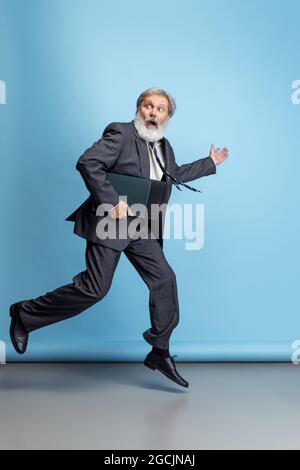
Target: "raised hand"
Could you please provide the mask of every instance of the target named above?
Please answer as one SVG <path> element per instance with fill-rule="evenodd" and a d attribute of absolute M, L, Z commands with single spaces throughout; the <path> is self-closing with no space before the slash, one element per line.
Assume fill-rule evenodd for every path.
<path fill-rule="evenodd" d="M 222 163 L 227 159 L 228 155 L 228 149 L 225 147 L 221 149 L 219 148 L 215 149 L 214 145 L 212 144 L 211 143 L 210 153 L 209 157 L 210 156 L 213 160 L 216 166 Z"/>

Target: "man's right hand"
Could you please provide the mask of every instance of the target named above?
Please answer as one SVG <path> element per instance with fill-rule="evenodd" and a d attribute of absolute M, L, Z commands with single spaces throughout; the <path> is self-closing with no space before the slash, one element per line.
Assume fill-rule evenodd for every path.
<path fill-rule="evenodd" d="M 127 215 L 134 216 L 134 215 L 130 208 L 127 204 L 126 202 L 121 200 L 118 204 L 110 210 L 108 212 L 109 217 L 110 217 L 113 219 L 119 219 L 127 217 Z"/>

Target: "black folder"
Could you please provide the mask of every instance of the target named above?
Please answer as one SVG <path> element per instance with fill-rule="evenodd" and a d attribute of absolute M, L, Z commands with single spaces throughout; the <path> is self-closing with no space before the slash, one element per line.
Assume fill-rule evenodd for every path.
<path fill-rule="evenodd" d="M 134 216 L 139 217 L 145 217 L 146 209 L 149 217 L 151 213 L 151 204 L 162 204 L 164 201 L 164 195 L 167 184 L 163 181 L 148 179 L 143 177 L 119 174 L 110 172 L 106 172 L 106 177 L 111 183 L 121 199 L 125 200 L 123 196 L 127 196 L 127 203 L 130 207 L 134 204 L 141 204 L 144 206 L 134 211 L 133 209 Z M 68 216 L 65 220 L 70 221 L 75 221 L 77 214 L 85 207 L 92 205 L 92 210 L 96 212 L 96 209 L 93 205 L 91 194 L 72 214 Z"/>
<path fill-rule="evenodd" d="M 122 196 L 127 196 L 127 204 L 130 206 L 134 204 L 143 204 L 150 215 L 151 204 L 163 204 L 164 196 L 167 184 L 163 181 L 150 179 L 138 176 L 124 175 L 110 172 L 106 172 L 106 177 L 111 183 L 114 188 L 119 195 L 121 199 L 125 200 Z M 139 216 L 143 217 L 145 213 L 141 212 Z"/>

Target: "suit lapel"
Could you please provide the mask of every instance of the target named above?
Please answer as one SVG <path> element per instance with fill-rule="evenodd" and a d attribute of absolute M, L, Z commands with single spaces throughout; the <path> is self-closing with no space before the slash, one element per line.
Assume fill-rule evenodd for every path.
<path fill-rule="evenodd" d="M 166 170 L 172 174 L 171 168 L 172 166 L 171 161 L 172 163 L 171 150 L 170 145 L 168 141 L 164 138 L 162 140 L 162 144 L 163 152 L 165 160 L 165 166 Z"/>
<path fill-rule="evenodd" d="M 145 141 L 138 136 L 137 131 L 136 132 L 136 144 L 138 152 L 140 163 L 141 176 L 145 178 L 150 178 L 150 167 L 149 156 L 147 146 Z"/>

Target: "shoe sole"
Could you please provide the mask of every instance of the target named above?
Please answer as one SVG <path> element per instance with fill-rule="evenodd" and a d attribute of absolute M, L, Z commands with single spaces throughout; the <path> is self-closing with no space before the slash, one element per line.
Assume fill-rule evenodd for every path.
<path fill-rule="evenodd" d="M 186 385 L 180 383 L 175 380 L 174 379 L 174 378 L 169 375 L 159 367 L 151 362 L 146 360 L 144 361 L 144 365 L 152 370 L 158 370 L 175 383 L 186 388 L 188 388 L 189 385 L 188 384 Z"/>

